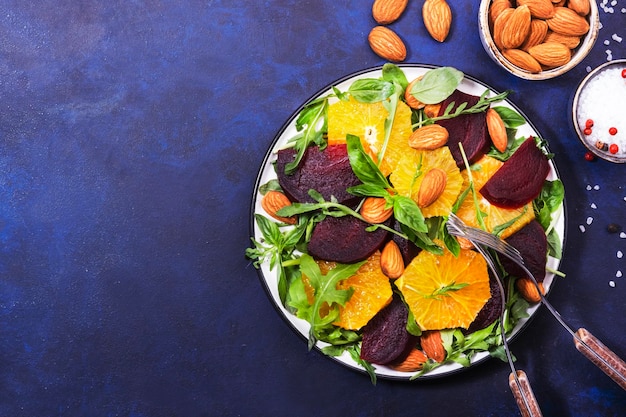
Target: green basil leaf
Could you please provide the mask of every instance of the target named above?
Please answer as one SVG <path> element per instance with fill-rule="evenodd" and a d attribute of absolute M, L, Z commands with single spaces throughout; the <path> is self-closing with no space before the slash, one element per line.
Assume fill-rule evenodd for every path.
<path fill-rule="evenodd" d="M 426 233 L 428 229 L 421 211 L 415 202 L 415 201 L 408 197 L 397 195 L 393 197 L 394 216 L 399 222 L 407 226 L 414 231 Z"/>
<path fill-rule="evenodd" d="M 403 70 L 397 66 L 391 63 L 387 63 L 383 65 L 382 72 L 382 77 L 383 79 L 392 83 L 396 83 L 400 85 L 403 91 L 407 87 L 409 83 Z"/>
<path fill-rule="evenodd" d="M 461 71 L 451 67 L 440 67 L 442 68 L 433 69 L 426 72 L 421 80 L 415 83 L 410 92 L 410 94 L 423 103 L 428 104 L 435 104 L 442 101 L 451 95 L 463 79 L 464 75 Z"/>
<path fill-rule="evenodd" d="M 514 129 L 523 125 L 526 124 L 526 120 L 519 113 L 512 109 L 508 107 L 502 106 L 493 106 L 492 108 L 499 114 L 507 128 Z"/>
<path fill-rule="evenodd" d="M 386 189 L 391 187 L 385 176 L 380 171 L 369 155 L 366 154 L 362 147 L 359 137 L 348 134 L 346 138 L 348 155 L 353 170 L 356 176 L 364 183 L 384 188 Z"/>
<path fill-rule="evenodd" d="M 374 103 L 382 101 L 390 97 L 394 91 L 394 87 L 393 83 L 377 79 L 371 79 L 361 79 L 354 81 L 347 91 L 358 101 L 365 103 Z"/>

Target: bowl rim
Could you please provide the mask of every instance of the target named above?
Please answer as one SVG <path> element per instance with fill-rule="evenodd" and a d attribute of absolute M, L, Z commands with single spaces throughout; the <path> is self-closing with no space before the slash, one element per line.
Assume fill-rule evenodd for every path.
<path fill-rule="evenodd" d="M 557 77 L 567 72 L 579 64 L 588 54 L 593 47 L 599 35 L 600 24 L 598 7 L 595 1 L 589 0 L 590 6 L 590 11 L 588 15 L 590 28 L 568 63 L 562 66 L 536 73 L 531 73 L 519 67 L 514 65 L 506 59 L 496 46 L 489 26 L 489 21 L 488 17 L 489 7 L 493 0 L 481 0 L 479 7 L 478 25 L 481 42 L 486 52 L 492 59 L 510 73 L 518 77 L 529 80 L 545 80 Z"/>
<path fill-rule="evenodd" d="M 575 131 L 580 141 L 586 149 L 598 157 L 607 161 L 615 163 L 626 163 L 626 156 L 622 157 L 615 156 L 609 153 L 601 151 L 585 140 L 585 136 L 580 127 L 577 121 L 577 113 L 580 95 L 582 91 L 586 86 L 595 76 L 608 67 L 618 65 L 624 65 L 626 68 L 626 59 L 615 59 L 610 61 L 605 62 L 589 72 L 579 83 L 574 95 L 572 102 L 572 108 L 571 112 L 572 122 Z"/>

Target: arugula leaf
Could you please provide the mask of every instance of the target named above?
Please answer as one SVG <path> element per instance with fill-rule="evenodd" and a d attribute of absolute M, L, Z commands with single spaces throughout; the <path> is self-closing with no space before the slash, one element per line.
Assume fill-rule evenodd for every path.
<path fill-rule="evenodd" d="M 303 254 L 300 258 L 300 272 L 307 277 L 314 292 L 314 301 L 312 305 L 303 302 L 302 297 L 294 298 L 292 306 L 297 308 L 297 316 L 308 321 L 310 325 L 308 344 L 309 350 L 312 349 L 322 333 L 323 329 L 329 326 L 339 317 L 339 306 L 344 306 L 353 293 L 353 289 L 341 290 L 336 288 L 337 283 L 354 275 L 365 261 L 353 264 L 339 264 L 325 275 L 322 274 L 319 267 L 312 257 L 307 254 Z M 328 306 L 328 311 L 323 318 L 320 314 L 322 306 Z M 296 288 L 300 285 L 296 284 Z"/>
<path fill-rule="evenodd" d="M 303 108 L 296 121 L 296 129 L 302 132 L 289 140 L 294 146 L 297 151 L 295 160 L 285 165 L 285 173 L 290 174 L 294 172 L 302 159 L 307 148 L 312 144 L 319 146 L 321 150 L 325 148 L 327 144 L 324 138 L 324 134 L 328 129 L 327 123 L 328 101 L 328 97 L 322 97 L 313 101 Z"/>
<path fill-rule="evenodd" d="M 424 104 L 435 104 L 444 100 L 450 96 L 458 86 L 464 77 L 463 72 L 451 67 L 441 67 L 427 71 L 424 75 L 422 79 L 414 84 L 410 92 L 411 95 Z"/>
<path fill-rule="evenodd" d="M 261 263 L 268 261 L 271 270 L 277 269 L 278 288 L 279 297 L 284 306 L 286 301 L 288 288 L 291 281 L 294 275 L 292 262 L 295 258 L 294 252 L 297 244 L 301 241 L 307 229 L 308 220 L 304 218 L 299 219 L 299 224 L 285 232 L 281 232 L 278 224 L 259 214 L 255 214 L 255 219 L 265 242 L 259 242 L 252 239 L 254 247 L 246 249 L 245 253 L 248 258 L 254 261 L 253 265 L 258 269 Z"/>

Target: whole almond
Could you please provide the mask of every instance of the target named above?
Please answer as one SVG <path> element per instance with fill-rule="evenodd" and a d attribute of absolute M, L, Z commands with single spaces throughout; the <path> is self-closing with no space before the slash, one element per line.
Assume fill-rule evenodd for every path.
<path fill-rule="evenodd" d="M 422 369 L 423 365 L 428 361 L 428 357 L 419 349 L 413 348 L 403 360 L 399 362 L 394 362 L 388 365 L 394 370 L 404 372 L 414 372 Z"/>
<path fill-rule="evenodd" d="M 384 25 L 392 23 L 398 19 L 404 11 L 408 3 L 408 0 L 375 0 L 372 7 L 372 16 L 377 23 Z"/>
<path fill-rule="evenodd" d="M 503 50 L 502 36 L 504 29 L 507 25 L 509 20 L 515 9 L 513 8 L 509 8 L 501 11 L 497 17 L 494 22 L 493 33 L 493 39 L 498 49 Z"/>
<path fill-rule="evenodd" d="M 501 117 L 497 111 L 492 108 L 489 108 L 486 113 L 486 122 L 488 130 L 489 135 L 495 148 L 500 152 L 505 152 L 508 144 L 508 138 L 506 128 L 504 123 Z"/>
<path fill-rule="evenodd" d="M 568 36 L 581 36 L 586 34 L 589 30 L 589 24 L 586 19 L 578 14 L 573 10 L 567 7 L 555 7 L 555 15 L 551 18 L 547 20 L 548 25 L 550 30 Z"/>
<path fill-rule="evenodd" d="M 424 76 L 420 76 L 415 79 L 411 81 L 408 85 L 405 90 L 405 101 L 410 108 L 417 109 L 425 108 L 425 104 L 421 102 L 410 93 L 414 85 L 421 80 Z"/>
<path fill-rule="evenodd" d="M 391 239 L 384 247 L 381 253 L 380 260 L 381 271 L 390 279 L 398 279 L 404 272 L 405 268 L 402 254 L 397 244 Z"/>
<path fill-rule="evenodd" d="M 297 222 L 297 218 L 295 216 L 289 217 L 283 217 L 278 215 L 277 212 L 282 208 L 290 206 L 291 202 L 287 196 L 283 193 L 278 191 L 273 190 L 266 193 L 263 197 L 261 201 L 261 206 L 269 215 L 277 220 L 281 221 L 288 224 L 294 224 Z"/>
<path fill-rule="evenodd" d="M 441 108 L 441 103 L 437 103 L 435 104 L 427 104 L 424 108 L 424 113 L 427 117 L 432 118 L 438 116 Z"/>
<path fill-rule="evenodd" d="M 517 6 L 527 5 L 529 8 L 532 17 L 543 19 L 547 19 L 553 17 L 555 13 L 555 8 L 551 0 L 517 0 Z"/>
<path fill-rule="evenodd" d="M 515 282 L 515 286 L 518 291 L 523 298 L 530 303 L 537 303 L 541 301 L 541 298 L 537 289 L 537 288 L 531 279 L 526 277 L 518 278 Z M 541 293 L 545 295 L 545 291 L 543 285 L 540 281 L 538 284 Z"/>
<path fill-rule="evenodd" d="M 526 51 L 531 47 L 536 45 L 542 43 L 547 34 L 548 30 L 548 26 L 545 20 L 537 19 L 532 19 L 529 33 L 527 37 L 519 48 Z"/>
<path fill-rule="evenodd" d="M 524 51 L 517 49 L 511 49 L 507 50 L 503 50 L 502 54 L 510 63 L 518 67 L 531 73 L 538 73 L 542 71 L 540 63 L 528 53 Z"/>
<path fill-rule="evenodd" d="M 431 37 L 439 42 L 443 42 L 448 36 L 452 21 L 452 14 L 451 9 L 446 0 L 426 0 L 422 8 L 422 15 L 424 24 Z"/>
<path fill-rule="evenodd" d="M 415 149 L 422 150 L 433 150 L 442 147 L 448 142 L 449 134 L 446 128 L 437 124 L 432 124 L 420 127 L 413 132 L 409 138 L 409 146 Z"/>
<path fill-rule="evenodd" d="M 528 6 L 525 5 L 516 7 L 502 30 L 501 37 L 502 47 L 505 49 L 510 49 L 519 47 L 527 37 L 530 30 L 531 20 L 531 15 Z"/>
<path fill-rule="evenodd" d="M 571 57 L 571 52 L 569 48 L 561 43 L 553 42 L 547 42 L 529 48 L 528 53 L 542 65 L 552 68 L 564 65 L 570 61 Z"/>
<path fill-rule="evenodd" d="M 512 8 L 512 4 L 510 0 L 493 0 L 489 7 L 488 14 L 488 20 L 490 28 L 493 28 L 493 24 L 495 23 L 495 20 L 504 9 Z"/>
<path fill-rule="evenodd" d="M 417 203 L 418 207 L 423 208 L 427 207 L 434 203 L 443 192 L 445 189 L 447 182 L 447 176 L 446 172 L 438 168 L 433 168 L 426 173 L 419 188 Z"/>
<path fill-rule="evenodd" d="M 579 36 L 569 36 L 560 34 L 549 30 L 544 39 L 544 42 L 555 42 L 560 43 L 566 46 L 570 49 L 574 49 L 578 47 L 580 43 L 581 39 Z"/>
<path fill-rule="evenodd" d="M 445 359 L 446 353 L 443 343 L 440 331 L 438 329 L 433 331 L 425 331 L 421 333 L 420 340 L 420 344 L 423 350 L 427 357 L 437 362 L 441 362 Z"/>
<path fill-rule="evenodd" d="M 573 10 L 578 14 L 581 16 L 585 16 L 589 14 L 590 12 L 590 0 L 569 0 L 567 3 L 567 7 Z"/>
<path fill-rule="evenodd" d="M 376 26 L 369 32 L 368 39 L 371 49 L 379 56 L 390 61 L 397 62 L 403 61 L 406 57 L 406 47 L 404 43 L 401 39 L 395 32 L 388 28 L 383 26 Z"/>
<path fill-rule="evenodd" d="M 392 216 L 393 212 L 393 207 L 386 207 L 386 199 L 379 197 L 367 197 L 364 201 L 360 209 L 360 213 L 363 218 L 368 222 L 372 224 L 379 224 L 384 222 Z"/>

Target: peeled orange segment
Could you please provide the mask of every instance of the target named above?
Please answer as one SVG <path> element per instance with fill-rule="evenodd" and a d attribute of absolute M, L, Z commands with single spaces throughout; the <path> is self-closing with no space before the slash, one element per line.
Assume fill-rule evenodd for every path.
<path fill-rule="evenodd" d="M 479 253 L 469 250 L 461 250 L 458 258 L 445 249 L 443 255 L 436 255 L 427 251 L 422 251 L 407 267 L 404 273 L 396 282 L 417 323 L 422 330 L 436 330 L 461 327 L 466 329 L 472 323 L 481 309 L 490 298 L 490 289 L 489 278 L 486 261 Z"/>
<path fill-rule="evenodd" d="M 351 97 L 349 101 L 339 101 L 330 105 L 328 112 L 328 145 L 345 143 L 347 134 L 359 136 L 364 149 L 372 158 L 374 162 L 378 163 L 378 154 L 383 147 L 385 136 L 384 123 L 389 114 L 382 102 L 372 103 L 362 103 Z M 411 109 L 403 102 L 399 102 L 397 107 L 391 132 L 384 154 L 382 162 L 378 164 L 380 168 L 384 175 L 388 175 L 403 156 L 411 149 L 408 144 L 408 139 L 412 131 L 411 126 Z"/>
<path fill-rule="evenodd" d="M 477 198 L 479 210 L 484 214 L 483 219 L 486 230 L 492 233 L 499 232 L 502 239 L 506 238 L 522 228 L 535 218 L 532 202 L 522 207 L 514 209 L 501 208 L 491 204 L 477 191 Z M 479 190 L 504 163 L 491 157 L 485 155 L 474 164 L 471 168 L 471 173 L 474 184 L 474 189 Z M 467 225 L 480 228 L 473 196 L 469 192 L 456 214 L 464 221 Z M 463 187 L 464 191 L 469 185 L 469 179 L 467 171 L 465 169 L 461 174 L 464 180 Z M 512 221 L 514 222 L 500 232 L 500 228 Z"/>
<path fill-rule="evenodd" d="M 463 178 L 448 147 L 444 146 L 438 149 L 421 151 L 411 150 L 397 165 L 389 178 L 395 189 L 400 195 L 412 198 L 417 203 L 419 190 L 425 174 L 434 168 L 438 168 L 446 172 L 446 186 L 442 194 L 430 205 L 421 209 L 424 217 L 447 216 L 462 190 Z"/>
<path fill-rule="evenodd" d="M 338 320 L 332 324 L 350 330 L 358 330 L 364 326 L 381 310 L 391 302 L 393 293 L 389 279 L 383 274 L 380 265 L 380 252 L 376 251 L 361 267 L 354 276 L 339 282 L 337 286 L 338 289 L 346 289 L 353 288 L 354 292 L 344 307 L 340 307 L 340 315 Z"/>

